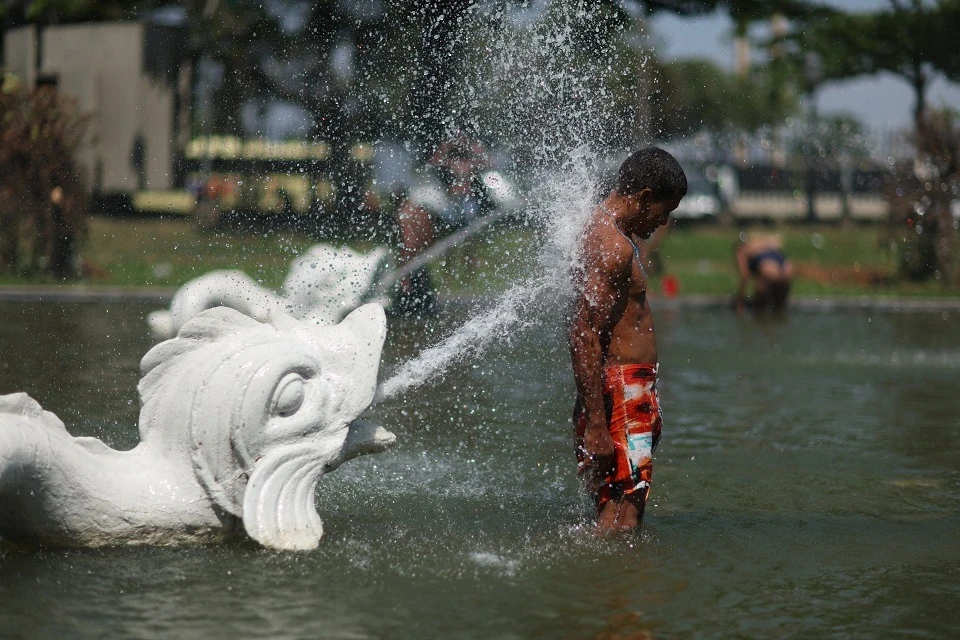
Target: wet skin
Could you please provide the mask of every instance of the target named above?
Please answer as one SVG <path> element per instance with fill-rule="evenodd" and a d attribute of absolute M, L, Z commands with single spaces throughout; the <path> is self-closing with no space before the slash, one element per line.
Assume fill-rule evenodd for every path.
<path fill-rule="evenodd" d="M 578 395 L 575 419 L 582 412 L 586 417 L 586 428 L 581 446 L 589 466 L 586 475 L 588 488 L 594 492 L 614 470 L 616 457 L 603 400 L 603 371 L 606 366 L 629 364 L 653 364 L 658 361 L 653 319 L 647 299 L 647 279 L 626 236 L 633 240 L 646 239 L 665 222 L 680 201 L 656 201 L 648 188 L 635 195 L 624 196 L 614 192 L 592 214 L 585 229 L 580 268 L 576 276 L 577 293 L 569 340 Z M 645 497 L 639 492 L 623 498 L 609 501 L 598 510 L 598 531 L 636 528 L 642 516 Z"/>

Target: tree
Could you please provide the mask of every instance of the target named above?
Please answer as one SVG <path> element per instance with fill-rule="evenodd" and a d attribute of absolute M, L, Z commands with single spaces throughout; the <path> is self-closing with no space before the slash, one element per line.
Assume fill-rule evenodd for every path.
<path fill-rule="evenodd" d="M 0 91 L 0 272 L 16 271 L 22 268 L 33 274 L 45 271 L 61 279 L 72 276 L 72 249 L 85 232 L 87 215 L 86 199 L 79 170 L 73 158 L 73 153 L 83 136 L 87 120 L 79 115 L 74 102 L 59 95 L 53 87 L 43 86 L 28 92 L 8 73 Z M 25 247 L 23 235 L 26 231 L 29 240 Z"/>
<path fill-rule="evenodd" d="M 23 23 L 52 24 L 98 20 L 122 19 L 130 17 L 131 3 L 120 0 L 8 0 L 0 5 L 0 16 L 7 22 L 7 26 L 16 26 Z"/>
<path fill-rule="evenodd" d="M 216 60 L 224 71 L 215 96 L 215 114 L 209 126 L 217 133 L 241 134 L 243 106 L 281 101 L 299 107 L 312 124 L 312 136 L 331 142 L 334 179 L 348 206 L 354 205 L 349 194 L 360 195 L 353 182 L 349 151 L 355 141 L 394 137 L 411 142 L 421 158 L 427 158 L 451 126 L 452 91 L 471 62 L 469 56 L 476 39 L 471 30 L 479 13 L 485 12 L 485 20 L 507 20 L 511 10 L 528 5 L 520 0 L 481 2 L 474 0 L 395 0 L 390 2 L 274 0 L 262 3 L 251 0 L 185 0 L 178 5 L 185 11 L 191 32 L 190 56 L 195 60 Z M 596 28 L 573 30 L 571 63 L 603 65 L 612 43 L 638 16 L 658 12 L 693 14 L 727 9 L 743 25 L 777 11 L 793 16 L 809 16 L 819 10 L 816 3 L 799 0 L 606 0 L 593 2 L 582 0 L 577 3 L 546 2 L 547 10 L 577 5 L 582 13 L 602 16 Z M 136 17 L 164 5 L 158 0 L 94 3 L 89 0 L 14 0 L 23 15 L 44 15 L 49 22 L 85 19 L 125 10 L 125 17 Z M 626 78 L 615 68 L 604 81 L 624 108 L 642 111 L 636 77 Z M 754 78 L 728 90 L 729 96 L 755 95 Z M 749 126 L 750 110 L 743 110 L 735 119 L 743 127 Z M 627 61 L 626 68 L 642 76 L 641 65 Z M 744 104 L 731 98 L 727 104 Z"/>
<path fill-rule="evenodd" d="M 903 272 L 910 277 L 921 278 L 937 274 L 944 282 L 950 279 L 952 254 L 956 233 L 949 216 L 950 200 L 958 190 L 957 159 L 960 152 L 955 118 L 928 109 L 927 92 L 931 81 L 939 74 L 960 82 L 960 61 L 954 40 L 954 26 L 960 24 L 960 0 L 890 0 L 886 10 L 869 13 L 838 13 L 822 21 L 800 22 L 794 32 L 784 40 L 792 44 L 795 58 L 814 54 L 818 58 L 823 82 L 885 72 L 899 76 L 913 88 L 915 99 L 913 111 L 914 128 L 913 139 L 919 167 L 924 167 L 922 176 L 912 167 L 901 167 L 895 172 L 890 194 L 892 203 L 891 224 L 894 229 L 913 228 L 917 233 L 899 239 L 905 249 L 901 253 Z"/>
<path fill-rule="evenodd" d="M 266 4 L 242 0 L 186 0 L 179 5 L 186 11 L 192 33 L 192 56 L 219 60 L 224 67 L 224 79 L 216 97 L 218 108 L 215 128 L 222 133 L 240 133 L 240 107 L 249 100 L 282 100 L 300 107 L 314 123 L 314 135 L 330 140 L 379 136 L 392 128 L 412 132 L 423 156 L 444 137 L 442 115 L 448 100 L 452 78 L 464 56 L 463 43 L 469 39 L 463 31 L 467 18 L 481 6 L 476 0 L 402 0 L 380 3 L 328 0 L 306 3 L 296 0 L 275 0 Z M 639 13 L 670 12 L 687 15 L 727 9 L 741 25 L 777 12 L 790 16 L 805 16 L 816 10 L 817 4 L 795 0 L 600 0 L 601 10 L 618 17 L 608 24 L 623 27 Z M 143 15 L 165 3 L 155 0 L 93 2 L 89 0 L 12 0 L 8 14 L 49 23 Z M 502 7 L 523 5 L 522 0 L 501 0 Z M 607 31 L 605 38 L 616 37 L 615 31 Z"/>
<path fill-rule="evenodd" d="M 799 58 L 812 52 L 819 57 L 823 81 L 840 80 L 858 76 L 886 72 L 899 76 L 911 86 L 915 94 L 914 121 L 918 128 L 922 126 L 927 107 L 927 90 L 932 79 L 939 73 L 954 81 L 960 81 L 960 62 L 955 41 L 955 26 L 960 24 L 960 0 L 891 0 L 887 10 L 871 13 L 834 13 L 826 17 L 798 22 L 794 31 L 784 39 L 794 45 L 794 55 Z"/>
<path fill-rule="evenodd" d="M 654 102 L 654 118 L 658 135 L 665 138 L 679 137 L 702 131 L 718 136 L 727 134 L 752 132 L 767 124 L 777 124 L 797 109 L 797 102 L 794 94 L 783 92 L 775 87 L 771 66 L 756 67 L 750 76 L 744 78 L 723 70 L 711 62 L 695 60 L 657 64 L 655 69 L 658 79 Z"/>
<path fill-rule="evenodd" d="M 916 158 L 895 167 L 893 178 L 887 186 L 887 197 L 891 205 L 886 240 L 898 248 L 901 274 L 911 279 L 920 280 L 934 277 L 942 281 L 945 285 L 955 281 L 956 271 L 955 258 L 958 238 L 951 209 L 954 201 L 960 201 L 960 118 L 956 113 L 945 110 L 930 110 L 924 117 L 924 126 L 914 133 L 913 142 L 917 150 Z"/>
<path fill-rule="evenodd" d="M 828 7 L 818 2 L 799 0 L 635 0 L 632 4 L 639 5 L 645 13 L 667 12 L 683 15 L 695 15 L 709 13 L 719 10 L 726 10 L 737 24 L 748 24 L 755 21 L 765 19 L 774 14 L 780 14 L 790 17 L 810 17 L 831 11 Z M 612 4 L 620 4 L 609 0 L 605 0 Z"/>

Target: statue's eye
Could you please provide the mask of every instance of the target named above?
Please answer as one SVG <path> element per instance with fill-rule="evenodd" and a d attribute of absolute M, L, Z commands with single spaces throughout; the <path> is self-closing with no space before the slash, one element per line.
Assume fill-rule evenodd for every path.
<path fill-rule="evenodd" d="M 272 414 L 284 417 L 292 415 L 301 407 L 304 401 L 306 391 L 304 379 L 298 374 L 288 374 L 280 382 L 274 395 Z"/>

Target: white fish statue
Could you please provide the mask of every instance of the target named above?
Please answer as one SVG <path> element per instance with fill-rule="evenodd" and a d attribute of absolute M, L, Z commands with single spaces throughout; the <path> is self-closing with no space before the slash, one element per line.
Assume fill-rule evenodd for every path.
<path fill-rule="evenodd" d="M 258 320 L 265 320 L 273 310 L 282 310 L 287 314 L 314 324 L 333 324 L 366 301 L 386 304 L 387 300 L 375 300 L 372 294 L 377 282 L 389 269 L 389 251 L 381 246 L 366 253 L 347 248 L 318 244 L 294 260 L 279 293 L 263 287 L 241 270 L 214 270 L 185 283 L 174 295 L 169 308 L 151 312 L 147 318 L 151 333 L 157 340 L 172 337 L 190 319 L 204 310 L 219 306 L 230 307 Z"/>
<path fill-rule="evenodd" d="M 385 315 L 381 306 L 367 303 L 332 327 L 306 323 L 274 310 L 264 322 L 224 306 L 204 311 L 186 323 L 175 338 L 156 345 L 141 360 L 139 444 L 129 451 L 114 450 L 96 438 L 71 436 L 59 419 L 23 392 L 0 397 L 0 540 L 56 546 L 209 543 L 245 535 L 265 546 L 288 551 L 316 548 L 324 530 L 315 506 L 316 487 L 323 476 L 354 456 L 386 450 L 396 439 L 388 430 L 356 420 L 373 402 L 386 327 Z"/>

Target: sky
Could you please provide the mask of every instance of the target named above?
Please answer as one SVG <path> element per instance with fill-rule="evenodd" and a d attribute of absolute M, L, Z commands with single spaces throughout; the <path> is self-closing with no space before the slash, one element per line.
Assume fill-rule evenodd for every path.
<path fill-rule="evenodd" d="M 817 94 L 817 110 L 823 114 L 842 113 L 854 114 L 869 126 L 884 129 L 901 129 L 910 125 L 914 100 L 913 93 L 906 82 L 891 74 L 882 74 L 826 84 Z M 726 69 L 733 70 L 732 21 L 723 13 L 717 12 L 706 16 L 683 18 L 663 13 L 657 15 L 650 21 L 650 31 L 659 54 L 666 59 L 704 58 L 714 61 Z M 930 106 L 949 106 L 960 110 L 960 85 L 938 78 L 927 91 Z M 887 0 L 828 0 L 827 3 L 847 11 L 869 11 L 878 9 L 887 4 Z"/>

